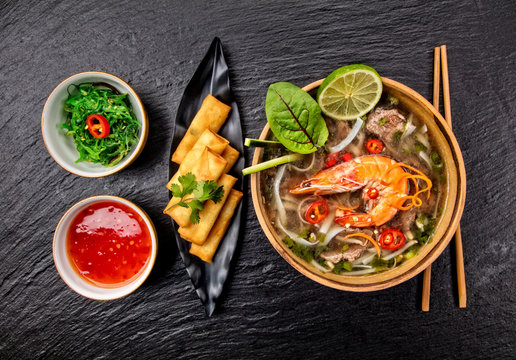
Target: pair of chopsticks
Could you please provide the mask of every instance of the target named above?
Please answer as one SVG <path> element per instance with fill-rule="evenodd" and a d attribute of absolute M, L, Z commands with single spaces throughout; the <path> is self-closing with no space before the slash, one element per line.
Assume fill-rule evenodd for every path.
<path fill-rule="evenodd" d="M 447 57 L 446 45 L 442 45 L 434 49 L 434 77 L 433 100 L 433 105 L 438 112 L 439 110 L 440 70 L 442 66 L 443 96 L 445 118 L 450 128 L 452 128 L 449 83 Z M 461 232 L 459 223 L 455 235 L 457 278 L 459 305 L 460 308 L 466 308 L 466 290 L 464 264 Z M 423 280 L 422 303 L 422 311 L 429 311 L 431 278 L 431 265 L 424 271 Z"/>

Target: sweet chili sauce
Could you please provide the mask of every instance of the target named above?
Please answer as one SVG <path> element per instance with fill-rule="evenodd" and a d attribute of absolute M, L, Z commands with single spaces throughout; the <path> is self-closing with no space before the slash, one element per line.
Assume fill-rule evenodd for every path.
<path fill-rule="evenodd" d="M 151 256 L 152 246 L 150 232 L 141 216 L 126 205 L 112 201 L 103 201 L 89 206 L 84 209 L 74 218 L 68 231 L 67 240 L 67 251 L 69 258 L 75 269 L 81 276 L 98 286 L 109 287 L 123 286 L 128 283 L 142 272 Z"/>

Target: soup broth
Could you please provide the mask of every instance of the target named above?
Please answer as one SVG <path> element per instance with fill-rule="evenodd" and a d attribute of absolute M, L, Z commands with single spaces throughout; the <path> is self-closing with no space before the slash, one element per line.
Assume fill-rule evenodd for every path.
<path fill-rule="evenodd" d="M 295 255 L 323 272 L 332 272 L 343 275 L 366 275 L 388 270 L 401 265 L 414 256 L 430 241 L 442 211 L 446 181 L 444 164 L 437 148 L 425 124 L 413 114 L 405 110 L 396 98 L 385 94 L 378 105 L 360 120 L 353 122 L 325 119 L 330 134 L 326 145 L 299 161 L 263 171 L 259 175 L 266 215 L 287 246 Z M 283 147 L 266 147 L 263 154 L 263 161 L 285 155 Z M 275 140 L 271 132 L 268 139 Z"/>

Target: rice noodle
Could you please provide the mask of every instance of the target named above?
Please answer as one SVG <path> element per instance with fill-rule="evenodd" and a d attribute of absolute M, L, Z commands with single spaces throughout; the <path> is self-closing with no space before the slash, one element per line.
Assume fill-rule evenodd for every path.
<path fill-rule="evenodd" d="M 311 263 L 313 266 L 319 270 L 324 273 L 329 272 L 330 270 L 322 266 L 314 260 L 312 260 Z"/>
<path fill-rule="evenodd" d="M 373 268 L 371 267 L 373 266 L 368 265 L 365 265 L 353 264 L 353 268 L 369 269 Z"/>
<path fill-rule="evenodd" d="M 286 229 L 283 225 L 281 221 L 278 221 L 277 224 L 280 229 L 289 237 L 294 241 L 301 245 L 309 247 L 311 247 L 317 244 L 318 243 L 317 241 L 313 243 L 308 241 L 305 239 L 301 238 L 296 234 Z"/>
<path fill-rule="evenodd" d="M 354 271 L 349 272 L 341 273 L 341 275 L 350 276 L 364 275 L 368 274 L 373 273 L 377 270 L 373 268 L 369 268 L 371 269 L 366 269 L 362 270 Z"/>
<path fill-rule="evenodd" d="M 333 238 L 334 237 L 342 231 L 346 229 L 345 227 L 340 226 L 336 225 L 335 227 L 331 228 L 330 229 L 326 235 L 326 236 L 322 245 L 327 245 Z"/>
<path fill-rule="evenodd" d="M 407 120 L 407 122 L 405 126 L 405 129 L 401 137 L 401 139 L 403 139 L 408 136 L 412 134 L 416 129 L 416 126 L 413 125 L 413 120 L 412 122 L 413 116 L 412 112 L 408 117 Z"/>
<path fill-rule="evenodd" d="M 351 131 L 345 139 L 338 144 L 332 147 L 328 147 L 328 149 L 331 153 L 338 152 L 342 150 L 354 140 L 361 128 L 363 124 L 363 120 L 359 117 L 358 117 Z"/>
<path fill-rule="evenodd" d="M 401 248 L 398 250 L 385 257 L 382 257 L 382 259 L 387 261 L 401 254 L 409 248 L 416 244 L 418 242 L 415 240 L 411 240 L 413 241 L 410 241 Z"/>
<path fill-rule="evenodd" d="M 376 252 L 372 254 L 368 252 L 369 253 L 367 253 L 354 261 L 353 264 L 357 263 L 358 264 L 368 265 L 373 260 L 376 255 Z"/>
<path fill-rule="evenodd" d="M 365 246 L 364 242 L 361 240 L 354 238 L 348 238 L 340 241 L 343 243 L 350 244 L 356 244 L 360 245 Z"/>
<path fill-rule="evenodd" d="M 284 174 L 286 167 L 286 165 L 282 165 L 279 169 L 273 185 L 274 193 L 274 197 L 279 216 L 279 219 L 281 223 L 286 223 L 286 211 L 281 199 L 279 191 L 280 183 Z"/>
<path fill-rule="evenodd" d="M 292 164 L 290 164 L 290 167 L 299 172 L 305 172 L 312 169 L 315 161 L 315 152 L 314 152 L 310 154 L 312 157 L 312 159 L 309 166 L 306 168 L 300 168 Z"/>
<path fill-rule="evenodd" d="M 323 234 L 327 234 L 328 231 L 332 224 L 335 217 L 335 211 L 332 211 L 331 207 L 330 209 L 330 213 L 323 221 L 319 230 L 319 232 Z"/>
<path fill-rule="evenodd" d="M 431 147 L 429 142 L 426 136 L 422 135 L 424 134 L 417 133 L 415 136 L 418 141 L 422 144 L 428 149 L 432 148 Z"/>
<path fill-rule="evenodd" d="M 427 163 L 430 169 L 432 169 L 431 159 L 429 157 L 424 151 L 420 151 L 419 154 L 419 155 L 421 158 L 422 159 Z"/>

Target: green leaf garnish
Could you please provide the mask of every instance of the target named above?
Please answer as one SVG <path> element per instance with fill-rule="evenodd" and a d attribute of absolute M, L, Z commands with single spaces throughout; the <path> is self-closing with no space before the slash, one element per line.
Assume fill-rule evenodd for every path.
<path fill-rule="evenodd" d="M 282 82 L 271 84 L 268 90 L 266 99 L 265 108 L 268 122 L 272 131 L 278 140 L 288 149 L 294 152 L 302 154 L 308 154 L 317 151 L 317 149 L 325 144 L 329 133 L 325 121 L 321 114 L 321 109 L 316 101 L 307 93 L 300 88 L 290 83 Z"/>
<path fill-rule="evenodd" d="M 199 211 L 204 210 L 204 202 L 210 200 L 216 203 L 220 202 L 223 198 L 224 192 L 223 186 L 218 186 L 217 182 L 212 180 L 195 182 L 195 175 L 191 173 L 184 174 L 177 179 L 180 184 L 173 184 L 169 187 L 174 197 L 180 198 L 180 201 L 166 209 L 166 212 L 176 206 L 178 206 L 191 209 L 190 219 L 193 224 L 197 224 L 200 220 Z M 186 198 L 186 196 L 191 194 L 194 196 Z"/>
<path fill-rule="evenodd" d="M 186 195 L 190 194 L 195 190 L 197 186 L 197 182 L 195 180 L 195 175 L 192 173 L 186 173 L 188 174 L 179 177 L 178 180 L 182 187 L 182 191 L 176 195 L 174 193 L 174 196 L 179 197 L 183 197 Z"/>

